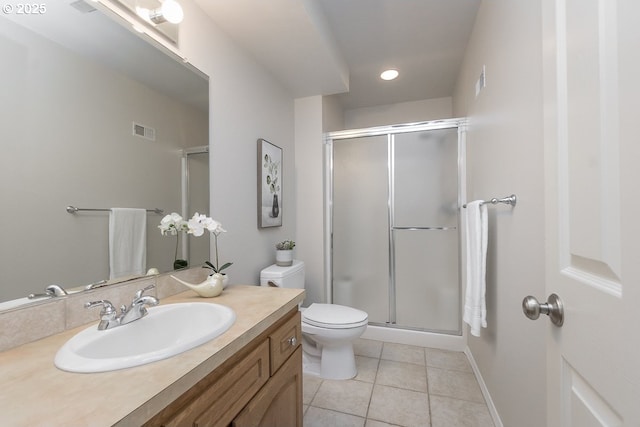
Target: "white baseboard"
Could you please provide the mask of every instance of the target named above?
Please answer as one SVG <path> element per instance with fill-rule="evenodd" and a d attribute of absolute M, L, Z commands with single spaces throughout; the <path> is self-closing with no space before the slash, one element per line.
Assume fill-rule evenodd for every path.
<path fill-rule="evenodd" d="M 489 410 L 491 416 L 496 427 L 504 427 L 493 401 L 475 360 L 468 346 L 464 349 L 464 352 L 467 356 L 479 385 L 482 393 L 484 397 Z"/>

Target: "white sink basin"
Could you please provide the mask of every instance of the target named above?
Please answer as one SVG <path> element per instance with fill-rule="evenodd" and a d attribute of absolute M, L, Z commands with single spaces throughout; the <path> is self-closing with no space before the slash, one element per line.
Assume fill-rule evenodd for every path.
<path fill-rule="evenodd" d="M 64 371 L 87 373 L 110 371 L 137 366 L 164 359 L 186 351 L 217 337 L 230 328 L 235 321 L 235 313 L 231 308 L 218 304 L 194 302 L 170 304 L 149 308 L 147 316 L 125 325 L 101 331 L 94 325 L 76 334 L 60 348 L 55 358 L 55 365 Z"/>

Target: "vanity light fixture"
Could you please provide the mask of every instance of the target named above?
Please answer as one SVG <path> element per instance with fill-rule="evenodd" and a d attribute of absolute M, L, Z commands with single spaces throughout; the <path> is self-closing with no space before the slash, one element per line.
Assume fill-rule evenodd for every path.
<path fill-rule="evenodd" d="M 380 74 L 380 78 L 387 81 L 392 80 L 393 80 L 398 77 L 399 73 L 397 70 L 393 69 L 389 69 L 384 71 Z"/>
<path fill-rule="evenodd" d="M 163 0 L 158 8 L 152 10 L 144 8 L 136 7 L 136 12 L 141 18 L 154 24 L 160 24 L 166 22 L 177 24 L 183 20 L 184 14 L 182 7 L 176 0 Z"/>

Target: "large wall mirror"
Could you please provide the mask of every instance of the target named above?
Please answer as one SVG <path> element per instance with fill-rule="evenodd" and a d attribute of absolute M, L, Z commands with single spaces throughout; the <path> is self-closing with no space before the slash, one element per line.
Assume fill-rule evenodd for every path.
<path fill-rule="evenodd" d="M 195 212 L 208 213 L 208 80 L 202 73 L 148 43 L 144 35 L 135 33 L 86 1 L 65 1 L 47 3 L 46 13 L 35 15 L 7 14 L 0 16 L 0 76 L 3 86 L 0 107 L 0 197 L 2 201 L 0 212 L 0 302 L 22 298 L 31 293 L 42 293 L 47 285 L 57 284 L 65 288 L 81 287 L 109 278 L 109 209 L 113 207 L 163 209 L 163 214 L 147 213 L 147 267 L 164 272 L 172 270 L 177 243 L 174 236 L 161 236 L 158 226 L 164 214 L 175 212 L 187 216 Z M 192 266 L 209 258 L 208 236 L 203 236 L 188 250 Z M 189 212 L 183 212 L 183 187 L 188 188 L 191 197 Z M 71 215 L 66 209 L 68 205 L 105 211 L 80 211 Z M 134 122 L 146 130 L 136 136 Z M 187 187 L 182 185 L 185 175 L 191 176 Z M 184 248 L 180 242 L 179 259 Z"/>

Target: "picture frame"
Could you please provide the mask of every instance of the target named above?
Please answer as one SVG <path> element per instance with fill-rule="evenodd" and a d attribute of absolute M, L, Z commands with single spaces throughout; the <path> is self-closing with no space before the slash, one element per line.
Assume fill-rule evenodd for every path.
<path fill-rule="evenodd" d="M 257 210 L 258 228 L 277 227 L 282 226 L 283 208 L 282 192 L 283 182 L 283 152 L 281 148 L 260 137 L 257 141 Z"/>

